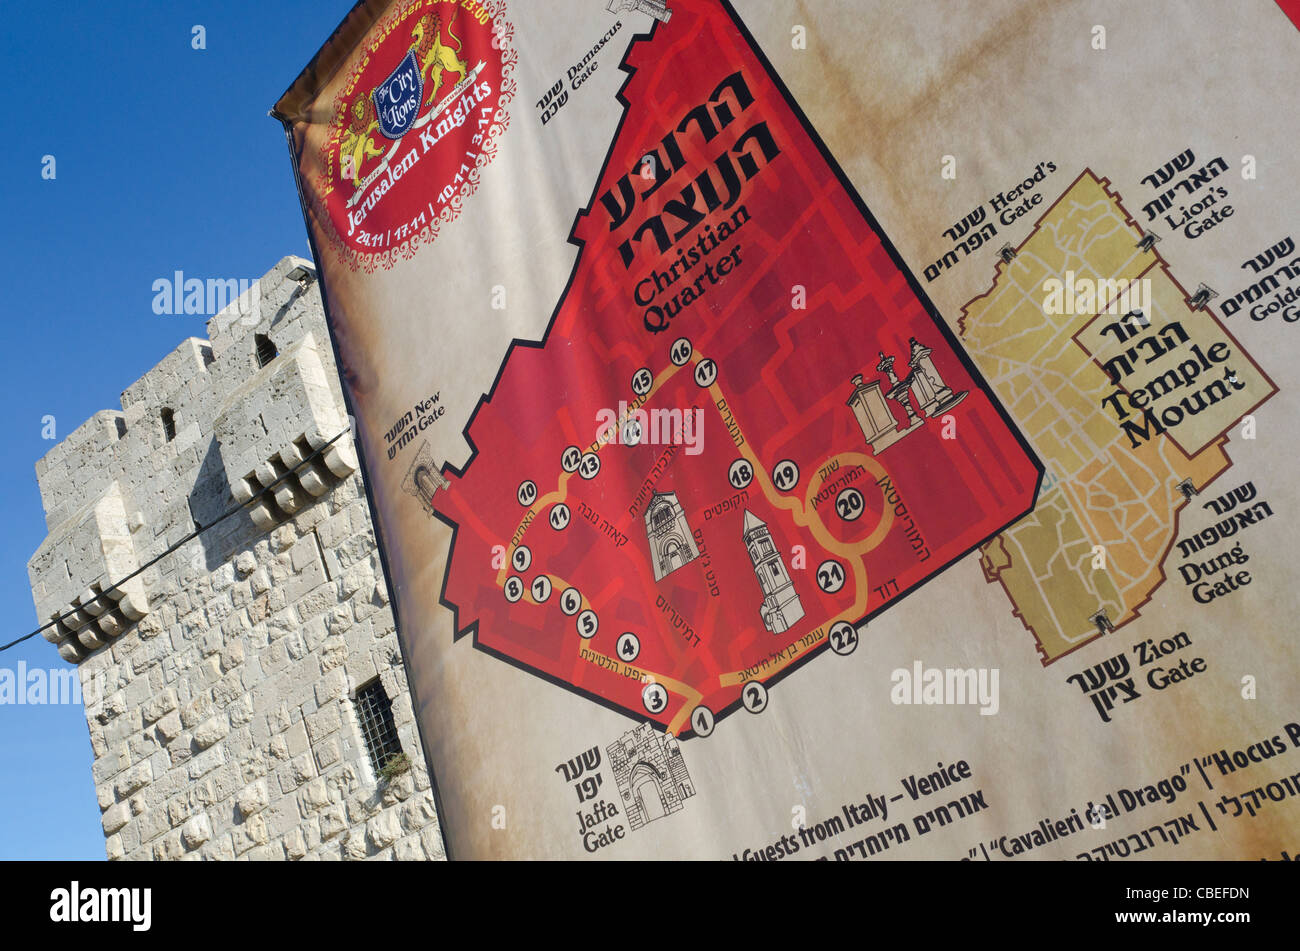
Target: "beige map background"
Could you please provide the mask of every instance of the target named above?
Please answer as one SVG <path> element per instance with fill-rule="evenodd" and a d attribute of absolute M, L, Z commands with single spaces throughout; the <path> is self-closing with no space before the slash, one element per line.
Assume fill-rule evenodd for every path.
<path fill-rule="evenodd" d="M 983 791 L 988 809 L 878 857 L 958 859 L 992 838 L 1022 834 L 1106 794 L 1168 778 L 1198 755 L 1247 747 L 1300 720 L 1293 515 L 1300 507 L 1293 469 L 1300 329 L 1273 317 L 1259 324 L 1240 313 L 1225 324 L 1280 389 L 1258 412 L 1258 439 L 1227 442 L 1232 467 L 1201 496 L 1202 501 L 1251 479 L 1276 513 L 1243 536 L 1253 583 L 1242 592 L 1201 607 L 1175 578 L 1160 587 L 1135 621 L 1046 668 L 1000 586 L 987 583 L 975 553 L 873 622 L 853 656 L 820 658 L 778 685 L 763 716 L 729 716 L 709 738 L 682 744 L 697 791 L 681 811 L 647 826 L 596 857 L 724 858 L 788 835 L 801 812 L 811 825 L 870 795 L 898 794 L 900 778 L 964 758 L 974 775 L 952 793 Z M 1300 76 L 1300 36 L 1272 2 L 1237 3 L 894 3 L 738 1 L 740 15 L 915 274 L 952 247 L 942 230 L 1049 160 L 1059 169 L 1042 184 L 1044 203 L 997 236 L 1019 245 L 1044 209 L 1087 167 L 1108 180 L 1133 213 L 1155 194 L 1140 178 L 1190 146 L 1201 161 L 1223 155 L 1234 218 L 1195 241 L 1161 230 L 1160 251 L 1184 288 L 1203 281 L 1228 296 L 1254 280 L 1241 262 L 1300 229 L 1296 112 L 1288 99 Z M 623 32 L 600 53 L 600 69 L 540 135 L 532 103 L 609 28 L 603 2 L 567 0 L 540 8 L 510 4 L 522 55 L 511 125 L 480 192 L 433 246 L 392 271 L 362 278 L 322 260 L 345 352 L 372 355 L 351 365 L 363 444 L 370 460 L 384 460 L 383 430 L 417 400 L 438 389 L 449 411 L 430 435 L 434 457 L 460 465 L 469 453 L 459 432 L 479 395 L 489 387 L 511 336 L 540 336 L 573 262 L 565 238 L 575 211 L 586 200 L 618 117 L 616 65 L 633 31 Z M 452 640 L 452 617 L 436 603 L 450 533 L 400 490 L 406 461 L 371 472 L 425 741 L 438 782 L 448 843 L 455 857 L 583 857 L 573 788 L 555 773 L 556 765 L 595 745 L 603 749 L 633 725 L 629 720 Z M 1107 725 L 1067 677 L 1141 641 L 1186 631 L 1209 668 L 1186 684 L 1144 695 Z M 1184 840 L 1143 854 L 1158 858 L 1273 858 L 1300 850 L 1300 800 L 1293 797 Z M 1172 806 L 1151 807 L 1029 853 L 1028 858 L 1068 858 L 1244 789 L 1300 771 L 1300 749 L 1203 787 L 1193 770 L 1189 791 Z M 890 702 L 890 672 L 919 660 L 928 667 L 999 668 L 1000 712 L 982 717 L 975 706 L 896 706 Z M 965 304 L 992 287 L 996 252 L 987 246 L 924 287 L 953 328 Z M 432 315 L 420 306 L 430 280 L 464 309 L 458 319 L 437 321 L 437 347 L 409 345 L 427 337 Z M 488 285 L 506 283 L 513 303 L 505 314 L 489 310 Z M 798 856 L 816 858 L 857 839 L 850 833 Z M 1242 154 L 1256 156 L 1259 178 L 1244 182 L 1238 172 Z M 1242 677 L 1257 677 L 1257 700 L 1242 699 Z M 1107 50 L 1089 47 L 1096 24 L 1106 26 Z M 807 49 L 791 48 L 793 27 L 806 26 Z M 956 158 L 956 179 L 939 176 L 944 155 Z M 649 19 L 624 13 L 625 25 L 644 29 Z M 925 808 L 903 800 L 901 819 Z M 1218 519 L 1202 511 L 1197 528 Z"/>

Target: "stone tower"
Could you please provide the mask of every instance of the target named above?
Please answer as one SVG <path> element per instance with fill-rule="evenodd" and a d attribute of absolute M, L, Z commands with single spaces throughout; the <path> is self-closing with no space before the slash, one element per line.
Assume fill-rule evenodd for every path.
<path fill-rule="evenodd" d="M 765 523 L 746 509 L 743 524 L 743 539 L 752 562 L 757 579 L 764 596 L 760 611 L 765 628 L 774 633 L 783 633 L 804 616 L 804 611 L 781 557 L 773 542 L 770 532 Z"/>
<path fill-rule="evenodd" d="M 41 622 L 71 613 L 47 634 L 65 660 L 78 666 L 93 754 L 93 771 L 109 859 L 442 858 L 445 854 L 365 494 L 349 433 L 250 507 L 222 521 L 218 517 L 286 474 L 349 425 L 318 291 L 308 262 L 286 257 L 239 300 L 207 322 L 208 340 L 189 338 L 122 394 L 122 409 L 101 411 L 53 448 L 36 466 L 49 535 L 28 564 L 34 599 Z M 118 583 L 203 525 L 207 529 L 126 583 Z"/>

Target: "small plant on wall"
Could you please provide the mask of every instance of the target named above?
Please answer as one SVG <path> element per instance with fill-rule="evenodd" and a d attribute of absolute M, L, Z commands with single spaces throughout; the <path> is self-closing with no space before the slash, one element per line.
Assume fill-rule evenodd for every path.
<path fill-rule="evenodd" d="M 389 757 L 379 771 L 381 779 L 389 782 L 399 775 L 410 770 L 411 764 L 409 757 L 403 752 Z"/>

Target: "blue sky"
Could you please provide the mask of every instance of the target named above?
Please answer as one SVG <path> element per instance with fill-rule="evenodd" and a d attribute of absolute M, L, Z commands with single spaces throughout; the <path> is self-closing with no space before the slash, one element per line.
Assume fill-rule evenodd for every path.
<path fill-rule="evenodd" d="M 25 564 L 47 534 L 33 465 L 53 444 L 42 438 L 42 418 L 53 415 L 59 440 L 98 410 L 120 407 L 120 393 L 188 336 L 205 336 L 204 316 L 160 316 L 152 313 L 153 281 L 181 269 L 187 277 L 257 278 L 287 253 L 310 256 L 281 126 L 266 112 L 350 9 L 352 0 L 181 3 L 128 1 L 108 4 L 6 3 L 0 50 L 8 144 L 0 153 L 0 204 L 6 221 L 0 232 L 0 361 L 7 443 L 0 457 L 0 486 L 5 524 L 0 536 L 0 644 L 37 626 Z M 92 756 L 82 707 L 0 705 L 0 858 L 104 859 L 104 842 L 90 769 Z M 0 668 L 62 666 L 53 647 L 39 637 L 0 655 Z M 194 25 L 206 27 L 206 50 L 191 48 Z M 56 179 L 42 180 L 42 160 L 55 157 Z"/>

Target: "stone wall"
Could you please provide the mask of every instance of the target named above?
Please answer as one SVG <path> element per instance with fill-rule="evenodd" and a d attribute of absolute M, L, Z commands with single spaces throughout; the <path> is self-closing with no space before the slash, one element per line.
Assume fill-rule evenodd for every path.
<path fill-rule="evenodd" d="M 444 858 L 444 849 L 363 486 L 349 434 L 328 446 L 312 463 L 276 482 L 348 425 L 316 283 L 289 278 L 305 261 L 286 257 L 238 302 L 207 322 L 209 340 L 189 339 L 122 394 L 122 409 L 99 412 L 36 463 L 49 534 L 28 567 L 41 621 L 72 613 L 46 634 L 66 660 L 78 663 L 109 859 L 257 859 Z M 374 776 L 354 708 L 355 691 L 378 677 L 392 701 L 394 721 L 411 769 L 388 780 Z M 256 502 L 214 525 L 125 584 L 120 580 L 238 504 Z M 279 355 L 263 368 L 257 360 L 257 334 L 271 338 Z M 174 434 L 169 439 L 162 410 L 171 410 Z"/>

